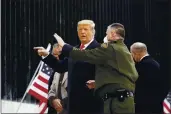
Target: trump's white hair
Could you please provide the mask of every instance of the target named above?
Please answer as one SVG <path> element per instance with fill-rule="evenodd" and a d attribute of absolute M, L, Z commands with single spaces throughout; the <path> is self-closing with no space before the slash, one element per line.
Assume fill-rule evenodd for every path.
<path fill-rule="evenodd" d="M 87 19 L 79 21 L 77 25 L 86 24 L 90 25 L 95 35 L 95 25 L 94 21 L 90 20 L 85 20 Z"/>

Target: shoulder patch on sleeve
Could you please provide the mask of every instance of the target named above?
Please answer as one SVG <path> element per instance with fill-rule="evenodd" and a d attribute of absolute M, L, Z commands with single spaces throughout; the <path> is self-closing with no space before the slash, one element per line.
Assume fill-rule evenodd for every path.
<path fill-rule="evenodd" d="M 79 50 L 79 49 L 74 47 L 73 50 Z"/>
<path fill-rule="evenodd" d="M 105 43 L 101 44 L 101 47 L 106 48 L 108 47 L 108 43 Z"/>

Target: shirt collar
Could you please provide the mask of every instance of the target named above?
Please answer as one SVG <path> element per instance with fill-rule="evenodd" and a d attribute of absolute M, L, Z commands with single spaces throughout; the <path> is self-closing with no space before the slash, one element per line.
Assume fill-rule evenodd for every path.
<path fill-rule="evenodd" d="M 150 55 L 148 54 L 146 54 L 142 57 L 141 57 L 140 61 L 145 57 Z"/>
<path fill-rule="evenodd" d="M 94 38 L 89 42 L 90 43 L 84 44 L 84 48 L 82 49 L 86 49 L 89 45 L 89 44 L 93 42 Z"/>

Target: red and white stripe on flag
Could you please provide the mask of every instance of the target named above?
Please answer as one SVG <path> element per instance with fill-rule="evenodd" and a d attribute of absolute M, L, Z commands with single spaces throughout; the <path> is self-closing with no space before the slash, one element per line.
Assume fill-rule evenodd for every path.
<path fill-rule="evenodd" d="M 40 101 L 39 108 L 41 114 L 42 114 L 46 111 L 47 107 L 48 93 L 48 82 L 51 75 L 53 75 L 53 69 L 51 68 L 46 64 L 42 62 L 41 66 L 38 72 L 36 77 L 33 81 L 33 82 L 30 87 L 28 91 L 28 93 Z"/>
<path fill-rule="evenodd" d="M 170 114 L 171 112 L 171 106 L 167 99 L 165 98 L 163 102 L 163 108 L 164 114 Z"/>
<path fill-rule="evenodd" d="M 39 104 L 39 110 L 40 114 L 45 114 L 43 113 L 47 112 L 48 108 L 47 110 L 47 103 L 40 101 Z"/>

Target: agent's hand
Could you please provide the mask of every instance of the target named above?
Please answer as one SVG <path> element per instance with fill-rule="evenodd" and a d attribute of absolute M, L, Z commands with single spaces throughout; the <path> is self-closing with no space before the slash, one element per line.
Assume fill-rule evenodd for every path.
<path fill-rule="evenodd" d="M 62 113 L 63 107 L 61 103 L 61 100 L 59 99 L 54 99 L 52 102 L 52 104 L 56 111 L 60 113 L 61 111 Z"/>
<path fill-rule="evenodd" d="M 87 87 L 90 89 L 94 89 L 95 87 L 95 80 L 88 80 L 86 83 Z"/>
<path fill-rule="evenodd" d="M 44 56 L 45 57 L 49 55 L 49 52 L 43 47 L 35 47 L 32 49 L 37 50 L 38 55 L 40 56 Z"/>
<path fill-rule="evenodd" d="M 54 36 L 60 46 L 62 47 L 66 44 L 62 38 L 58 35 L 55 33 Z"/>
<path fill-rule="evenodd" d="M 108 41 L 107 36 L 105 36 L 103 40 L 104 43 L 107 43 Z"/>

